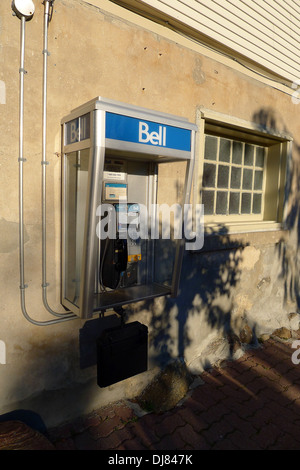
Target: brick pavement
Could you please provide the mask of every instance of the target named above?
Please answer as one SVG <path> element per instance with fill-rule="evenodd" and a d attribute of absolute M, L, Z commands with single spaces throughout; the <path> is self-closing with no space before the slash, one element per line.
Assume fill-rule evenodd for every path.
<path fill-rule="evenodd" d="M 127 402 L 121 402 L 98 410 L 73 422 L 49 431 L 50 440 L 57 450 L 180 450 L 184 451 L 201 450 L 281 450 L 300 449 L 300 365 L 294 365 L 291 359 L 293 351 L 291 342 L 271 338 L 258 348 L 249 349 L 239 360 L 223 364 L 201 374 L 202 383 L 192 390 L 181 404 L 171 410 L 161 414 L 149 413 L 139 418 Z"/>

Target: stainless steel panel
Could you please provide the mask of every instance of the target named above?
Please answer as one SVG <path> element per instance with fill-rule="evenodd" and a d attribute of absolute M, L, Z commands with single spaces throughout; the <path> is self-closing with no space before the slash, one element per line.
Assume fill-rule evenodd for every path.
<path fill-rule="evenodd" d="M 84 247 L 82 261 L 81 276 L 80 297 L 79 301 L 80 315 L 83 318 L 88 318 L 92 316 L 93 308 L 93 299 L 95 282 L 96 256 L 98 241 L 96 233 L 96 213 L 100 198 L 100 189 L 102 186 L 102 178 L 103 174 L 105 150 L 104 146 L 105 121 L 105 114 L 100 111 L 93 112 L 92 125 L 92 140 L 99 145 L 92 147 L 90 152 L 89 173 L 88 187 L 86 205 L 85 229 L 84 242 Z"/>
<path fill-rule="evenodd" d="M 144 285 L 129 287 L 125 289 L 119 289 L 112 292 L 102 293 L 94 296 L 94 312 L 99 312 L 103 310 L 120 306 L 128 304 L 133 302 L 137 302 L 141 300 L 145 300 L 161 296 L 167 295 L 171 293 L 170 289 L 164 286 L 152 283 Z"/>
<path fill-rule="evenodd" d="M 191 153 L 187 151 L 176 150 L 170 148 L 158 147 L 137 143 L 121 141 L 118 140 L 106 139 L 105 144 L 107 149 L 130 153 L 132 158 L 143 160 L 148 158 L 150 162 L 151 161 L 173 161 L 174 159 L 183 160 L 187 160 L 191 158 Z"/>

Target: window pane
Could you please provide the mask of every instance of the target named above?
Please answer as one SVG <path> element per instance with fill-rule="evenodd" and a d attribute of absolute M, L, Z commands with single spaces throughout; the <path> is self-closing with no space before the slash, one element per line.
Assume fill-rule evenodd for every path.
<path fill-rule="evenodd" d="M 219 165 L 218 172 L 218 182 L 217 184 L 218 188 L 228 188 L 229 178 L 229 166 Z"/>
<path fill-rule="evenodd" d="M 257 147 L 256 150 L 256 166 L 261 167 L 265 166 L 264 165 L 264 161 L 265 149 L 262 147 Z"/>
<path fill-rule="evenodd" d="M 254 185 L 254 189 L 257 190 L 261 190 L 263 185 L 263 172 L 261 171 L 255 171 Z"/>
<path fill-rule="evenodd" d="M 244 214 L 250 214 L 251 210 L 251 194 L 249 193 L 243 193 L 242 195 L 242 199 L 241 212 Z"/>
<path fill-rule="evenodd" d="M 252 166 L 254 162 L 254 146 L 249 144 L 245 144 L 245 150 L 244 163 L 245 165 Z"/>
<path fill-rule="evenodd" d="M 231 141 L 226 139 L 220 139 L 219 159 L 221 161 L 230 163 L 230 155 Z"/>
<path fill-rule="evenodd" d="M 247 142 L 237 137 L 236 140 L 232 139 L 227 135 L 205 135 L 205 153 L 203 165 L 202 198 L 205 214 L 223 216 L 220 220 L 225 220 L 226 216 L 230 219 L 236 220 L 236 215 L 243 215 L 242 220 L 246 220 L 247 215 L 255 215 L 254 219 L 258 219 L 263 212 L 264 190 L 265 167 L 267 156 L 267 147 L 261 144 L 257 145 L 252 141 Z"/>
<path fill-rule="evenodd" d="M 258 214 L 262 212 L 261 211 L 262 195 L 260 194 L 254 194 L 253 197 L 253 212 L 254 214 Z"/>
<path fill-rule="evenodd" d="M 218 191 L 217 193 L 216 210 L 216 214 L 220 214 L 225 215 L 227 212 L 227 207 L 228 193 L 226 192 L 222 192 Z"/>
<path fill-rule="evenodd" d="M 203 182 L 203 187 L 215 187 L 216 173 L 216 165 L 212 164 L 205 163 L 204 165 Z"/>
<path fill-rule="evenodd" d="M 233 149 L 232 162 L 238 164 L 242 164 L 242 156 L 243 144 L 240 142 L 233 141 Z"/>
<path fill-rule="evenodd" d="M 234 189 L 239 189 L 241 186 L 241 168 L 236 167 L 232 167 L 231 172 L 231 188 Z"/>
<path fill-rule="evenodd" d="M 240 195 L 241 194 L 232 192 L 230 193 L 229 208 L 229 213 L 232 214 L 238 214 L 239 212 L 239 205 L 240 199 Z"/>
<path fill-rule="evenodd" d="M 216 160 L 217 158 L 217 138 L 212 136 L 206 136 L 205 141 L 205 154 L 204 158 L 210 160 Z"/>
<path fill-rule="evenodd" d="M 209 215 L 213 214 L 214 210 L 214 191 L 203 191 L 202 196 L 202 204 L 204 204 L 204 213 L 205 215 Z"/>
<path fill-rule="evenodd" d="M 244 169 L 243 172 L 243 189 L 252 189 L 252 185 L 253 171 L 249 169 Z"/>

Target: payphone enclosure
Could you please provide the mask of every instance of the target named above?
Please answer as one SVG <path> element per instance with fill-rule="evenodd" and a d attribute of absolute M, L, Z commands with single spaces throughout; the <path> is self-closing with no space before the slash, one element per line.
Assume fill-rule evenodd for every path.
<path fill-rule="evenodd" d="M 177 296 L 184 245 L 183 217 L 179 217 L 179 232 L 174 235 L 178 219 L 173 218 L 173 211 L 190 203 L 190 197 L 194 166 L 196 125 L 183 118 L 98 97 L 75 109 L 62 120 L 62 304 L 81 318 L 91 318 L 97 313 L 121 307 L 130 303 L 166 295 Z M 162 220 L 162 207 L 169 209 L 168 218 Z"/>

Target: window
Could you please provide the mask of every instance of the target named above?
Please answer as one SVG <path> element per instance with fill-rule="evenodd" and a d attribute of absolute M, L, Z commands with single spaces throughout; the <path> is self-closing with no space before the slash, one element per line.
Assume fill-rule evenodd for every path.
<path fill-rule="evenodd" d="M 208 215 L 231 215 L 235 214 L 246 215 L 261 215 L 263 209 L 262 200 L 265 177 L 265 156 L 266 150 L 264 147 L 228 139 L 206 135 L 204 157 L 202 201 L 205 206 L 205 213 Z"/>
<path fill-rule="evenodd" d="M 228 226 L 243 229 L 248 225 L 252 226 L 259 225 L 278 227 L 283 218 L 284 193 L 286 174 L 287 157 L 289 152 L 290 139 L 255 129 L 250 124 L 238 126 L 223 122 L 206 119 L 199 128 L 203 130 L 200 163 L 200 193 L 200 201 L 204 205 L 205 221 L 206 225 L 222 224 Z"/>

